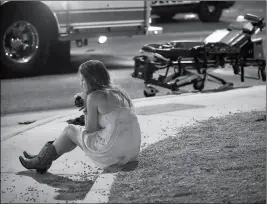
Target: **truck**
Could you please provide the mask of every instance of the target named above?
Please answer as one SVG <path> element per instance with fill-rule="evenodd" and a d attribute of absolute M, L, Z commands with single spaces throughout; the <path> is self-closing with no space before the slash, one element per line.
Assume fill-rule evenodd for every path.
<path fill-rule="evenodd" d="M 66 68 L 66 63 L 70 61 L 70 57 L 71 41 L 76 41 L 77 45 L 81 46 L 87 43 L 89 38 L 95 38 L 104 42 L 106 38 L 114 36 L 153 35 L 161 34 L 163 29 L 160 27 L 150 26 L 151 5 L 149 1 L 128 1 L 123 1 L 0 1 L 0 40 L 1 78 L 18 75 L 37 75 L 55 72 L 64 72 Z M 50 66 L 55 61 L 59 62 L 59 66 Z"/>
<path fill-rule="evenodd" d="M 222 14 L 222 11 L 231 7 L 235 4 L 235 1 L 152 1 L 151 4 L 152 10 L 151 14 L 159 16 L 161 20 L 168 21 L 172 20 L 173 17 L 178 13 L 193 13 L 198 15 L 199 19 L 203 22 L 217 22 L 219 21 Z"/>

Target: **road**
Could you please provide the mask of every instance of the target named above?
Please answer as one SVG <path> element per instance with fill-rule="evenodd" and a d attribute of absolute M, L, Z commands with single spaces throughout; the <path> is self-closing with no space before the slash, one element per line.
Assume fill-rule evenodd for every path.
<path fill-rule="evenodd" d="M 97 59 L 101 60 L 107 65 L 114 83 L 118 84 L 128 92 L 132 98 L 138 98 L 143 97 L 143 81 L 131 78 L 130 75 L 133 70 L 133 62 L 132 57 L 137 54 L 142 45 L 148 43 L 163 42 L 180 39 L 203 39 L 211 31 L 217 29 L 224 28 L 239 15 L 248 12 L 260 15 L 266 16 L 266 2 L 244 2 L 240 3 L 238 1 L 235 7 L 225 12 L 220 23 L 216 23 L 204 24 L 200 22 L 194 17 L 186 20 L 177 15 L 173 21 L 168 23 L 160 22 L 155 22 L 155 26 L 163 26 L 165 35 L 160 36 L 146 37 L 118 38 L 110 39 L 105 45 L 99 45 L 93 41 L 89 41 L 89 46 L 81 48 L 76 48 L 74 43 L 72 49 L 72 62 L 71 64 L 73 72 L 68 74 L 35 77 L 16 79 L 1 80 L 1 115 L 23 112 L 59 109 L 73 107 L 73 100 L 72 96 L 76 93 L 80 91 L 79 83 L 76 72 L 78 65 L 84 61 L 91 59 Z M 225 79 L 234 82 L 236 87 L 242 86 L 261 85 L 265 82 L 248 79 L 242 84 L 238 76 L 229 75 L 229 68 L 226 71 L 222 73 L 218 73 L 218 75 L 224 75 Z M 204 89 L 213 89 L 219 86 L 209 82 Z M 256 76 L 257 70 L 248 70 L 247 74 L 251 76 Z M 169 91 L 161 89 L 159 95 L 164 95 Z M 192 86 L 188 86 L 183 89 L 187 91 L 192 90 Z"/>

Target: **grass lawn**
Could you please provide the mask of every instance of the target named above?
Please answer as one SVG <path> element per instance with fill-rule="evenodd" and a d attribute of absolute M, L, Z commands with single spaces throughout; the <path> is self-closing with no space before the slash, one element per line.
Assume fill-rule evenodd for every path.
<path fill-rule="evenodd" d="M 176 134 L 176 137 L 171 137 L 150 146 L 140 153 L 139 164 L 137 168 L 131 171 L 123 171 L 119 173 L 112 187 L 109 203 L 157 203 L 161 202 L 184 203 L 266 203 L 266 121 L 257 120 L 267 113 L 263 112 L 238 113 L 219 118 L 212 118 L 206 121 L 202 121 L 198 125 L 183 129 Z"/>

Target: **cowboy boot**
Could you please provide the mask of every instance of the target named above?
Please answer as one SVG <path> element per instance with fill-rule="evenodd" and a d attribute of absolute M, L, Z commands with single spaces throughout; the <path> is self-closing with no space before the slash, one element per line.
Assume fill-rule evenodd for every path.
<path fill-rule="evenodd" d="M 44 173 L 51 167 L 52 163 L 51 163 L 46 167 L 48 168 L 40 169 L 39 168 L 35 170 L 38 171 L 36 172 L 43 174 Z M 29 153 L 28 154 L 25 150 L 23 153 L 25 157 L 25 158 L 30 159 L 32 159 L 36 157 L 38 155 L 33 155 Z M 59 156 L 55 159 L 56 160 Z"/>
<path fill-rule="evenodd" d="M 40 168 L 42 169 L 38 168 L 36 170 L 37 172 L 43 174 L 44 173 L 51 167 L 52 163 L 51 161 L 48 166 L 45 168 Z M 37 156 L 39 155 L 33 155 L 29 153 L 28 154 L 25 150 L 23 153 L 26 158 L 28 159 L 32 159 L 36 157 Z M 59 156 L 55 159 L 56 160 Z"/>
<path fill-rule="evenodd" d="M 30 159 L 36 158 L 35 157 L 39 154 L 35 155 L 31 154 L 26 151 L 24 151 L 23 154 L 25 157 L 25 158 Z M 54 141 L 49 141 L 48 143 L 52 144 Z"/>
<path fill-rule="evenodd" d="M 23 166 L 27 169 L 36 169 L 38 173 L 45 173 L 51 166 L 53 161 L 57 159 L 59 156 L 56 151 L 55 147 L 49 142 L 47 142 L 38 155 L 32 159 L 24 159 L 21 155 L 19 158 L 20 161 Z"/>
<path fill-rule="evenodd" d="M 28 159 L 32 159 L 36 157 L 38 155 L 34 155 L 29 153 L 25 151 L 23 153 L 24 157 Z"/>

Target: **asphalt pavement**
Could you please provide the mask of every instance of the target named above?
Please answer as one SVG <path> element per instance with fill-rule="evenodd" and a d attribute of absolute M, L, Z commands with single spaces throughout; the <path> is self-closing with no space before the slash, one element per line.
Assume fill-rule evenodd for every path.
<path fill-rule="evenodd" d="M 33 111 L 43 111 L 70 108 L 74 107 L 73 98 L 73 94 L 80 92 L 80 88 L 76 70 L 74 73 L 58 75 L 44 76 L 17 79 L 1 80 L 1 116 L 9 114 L 19 113 Z M 77 60 L 75 62 L 77 67 L 82 62 L 89 59 L 98 59 L 104 62 L 108 66 L 113 82 L 117 84 L 129 92 L 131 98 L 140 98 L 144 97 L 143 91 L 144 85 L 142 80 L 135 79 L 130 76 L 133 71 L 133 62 L 132 58 L 138 51 L 143 43 L 154 42 L 151 39 L 146 41 L 136 37 L 129 41 L 121 41 L 118 39 L 114 40 L 108 44 L 100 47 L 97 47 L 92 51 L 89 46 L 81 49 L 88 49 L 89 52 L 72 49 L 78 52 L 72 56 Z M 228 74 L 231 69 L 225 70 L 217 74 L 229 81 L 233 82 L 237 86 L 241 86 L 262 85 L 264 82 L 257 80 L 246 79 L 244 84 L 240 82 L 240 77 Z M 187 33 L 179 34 L 178 35 L 180 39 L 197 39 L 207 36 L 196 32 L 191 34 L 191 38 Z M 158 37 L 161 42 L 177 39 L 177 35 L 173 34 Z M 246 74 L 252 77 L 257 77 L 257 69 L 246 68 Z M 207 82 L 205 89 L 216 89 L 218 84 Z M 159 88 L 160 92 L 159 95 L 164 95 L 170 91 Z M 186 91 L 190 91 L 193 90 L 192 85 L 181 88 Z M 120 56 L 114 56 L 114 53 L 123 53 L 126 55 Z M 118 68 L 111 68 L 112 63 L 113 66 L 122 65 Z M 226 71 L 226 76 L 223 72 Z"/>
<path fill-rule="evenodd" d="M 78 65 L 83 62 L 90 59 L 98 59 L 104 62 L 109 68 L 113 81 L 129 91 L 132 98 L 138 98 L 143 97 L 143 81 L 131 78 L 130 75 L 133 69 L 133 62 L 132 57 L 136 55 L 143 44 L 152 43 L 156 43 L 165 42 L 173 40 L 202 39 L 214 30 L 224 28 L 240 14 L 251 13 L 266 17 L 266 2 L 257 1 L 249 2 L 237 2 L 233 8 L 224 11 L 221 21 L 218 23 L 201 23 L 196 16 L 186 19 L 179 14 L 174 17 L 173 21 L 167 22 L 156 21 L 152 25 L 159 26 L 163 26 L 164 30 L 164 35 L 160 36 L 137 36 L 130 38 L 123 37 L 119 38 L 108 39 L 107 43 L 102 45 L 97 44 L 95 40 L 89 40 L 89 45 L 78 49 L 74 42 L 72 45 L 72 67 L 73 73 L 59 75 L 55 75 L 25 78 L 21 79 L 15 79 L 1 80 L 1 116 L 11 114 L 33 111 L 41 111 L 54 110 L 68 108 L 73 108 L 73 95 L 81 90 L 80 89 L 76 73 Z M 231 81 L 237 86 L 244 86 L 259 85 L 264 84 L 260 81 L 254 80 L 246 80 L 245 84 L 240 83 L 240 78 L 229 74 L 232 70 L 225 70 L 225 72 L 218 72 L 218 74 Z M 206 88 L 208 89 L 217 88 L 216 84 L 208 82 Z M 256 76 L 256 70 L 247 73 L 251 76 Z M 168 91 L 161 89 L 160 95 L 165 95 Z M 188 91 L 192 90 L 192 86 L 189 86 L 184 89 Z M 260 36 L 266 37 L 266 29 Z"/>

